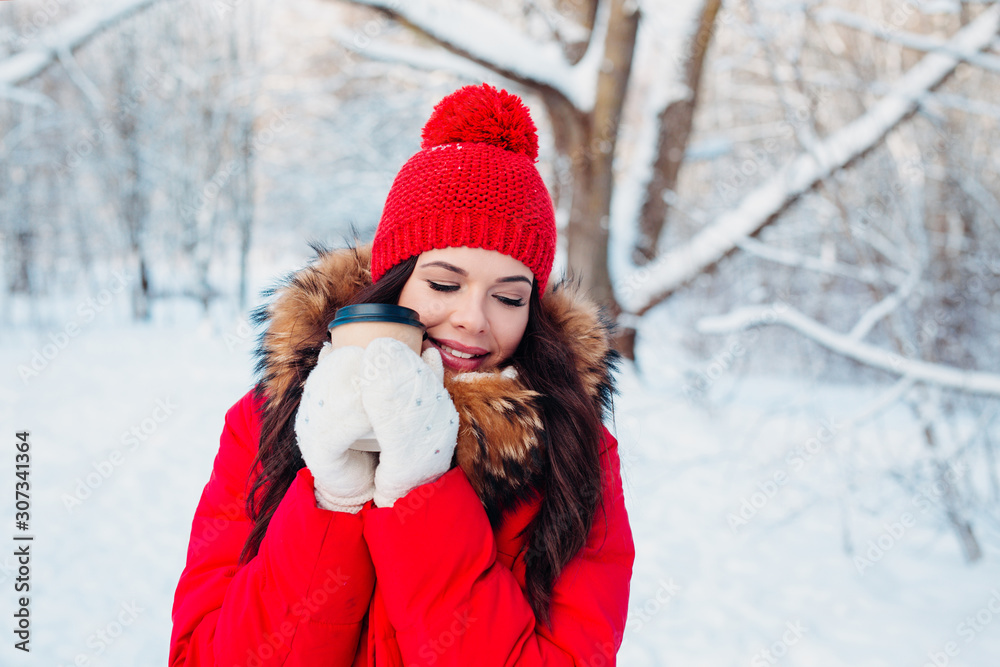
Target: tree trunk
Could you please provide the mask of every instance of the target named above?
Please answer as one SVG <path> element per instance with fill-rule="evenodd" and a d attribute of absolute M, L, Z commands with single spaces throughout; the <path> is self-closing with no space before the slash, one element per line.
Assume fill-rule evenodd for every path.
<path fill-rule="evenodd" d="M 721 0 L 706 0 L 700 13 L 697 33 L 688 48 L 689 57 L 685 65 L 684 82 L 690 92 L 687 97 L 670 103 L 658 116 L 659 127 L 656 156 L 650 179 L 645 192 L 638 222 L 639 233 L 632 260 L 638 265 L 643 265 L 656 258 L 656 250 L 668 213 L 668 207 L 664 195 L 669 191 L 675 190 L 688 143 L 691 134 L 703 67 L 713 31 L 713 26 L 721 4 Z"/>
<path fill-rule="evenodd" d="M 586 146 L 590 133 L 588 116 L 578 111 L 564 96 L 550 89 L 540 89 L 539 92 L 549 113 L 557 156 L 565 156 L 568 163 L 567 169 L 557 176 L 560 181 L 556 190 L 559 197 L 568 190 L 570 194 L 570 210 L 569 231 L 564 239 L 571 248 L 574 244 L 570 240 L 575 222 L 585 218 L 587 212 L 583 197 L 579 197 L 579 192 L 590 179 L 589 161 L 586 156 Z M 575 271 L 578 265 L 573 263 L 572 257 L 569 262 L 570 271 Z"/>
<path fill-rule="evenodd" d="M 971 523 L 961 514 L 959 494 L 954 485 L 947 464 L 939 462 L 937 466 L 937 482 L 942 491 L 942 501 L 947 519 L 955 535 L 967 563 L 974 563 L 982 558 L 982 550 L 976 537 Z M 925 437 L 932 448 L 937 446 L 929 427 L 925 431 Z"/>
<path fill-rule="evenodd" d="M 136 253 L 137 261 L 137 269 L 139 280 L 132 292 L 132 303 L 133 319 L 137 321 L 148 321 L 150 316 L 149 276 L 146 261 L 140 248 L 134 247 L 132 252 Z"/>
<path fill-rule="evenodd" d="M 687 47 L 688 57 L 684 69 L 684 82 L 690 92 L 687 97 L 674 101 L 661 111 L 657 119 L 658 129 L 656 153 L 649 180 L 646 186 L 638 222 L 639 231 L 632 259 L 640 267 L 656 258 L 657 249 L 669 211 L 664 194 L 675 190 L 692 130 L 703 68 L 718 12 L 721 6 L 721 0 L 705 0 L 699 15 L 697 32 Z M 616 337 L 616 348 L 627 358 L 635 360 L 636 331 L 632 326 L 622 325 Z"/>
<path fill-rule="evenodd" d="M 613 164 L 622 110 L 629 83 L 639 21 L 639 12 L 634 3 L 627 0 L 612 0 L 608 30 L 604 48 L 604 59 L 598 75 L 595 104 L 588 126 L 588 145 L 584 147 L 587 165 L 580 187 L 574 182 L 574 213 L 579 213 L 579 218 L 571 218 L 567 250 L 569 264 L 579 275 L 583 286 L 597 302 L 617 313 L 618 309 L 608 269 L 608 248 L 611 199 L 614 187 Z M 582 211 L 576 203 L 578 197 L 582 200 Z"/>
<path fill-rule="evenodd" d="M 254 198 L 255 192 L 254 168 L 255 156 L 255 132 L 254 127 L 258 82 L 256 71 L 257 61 L 257 49 L 256 36 L 258 32 L 253 5 L 247 7 L 244 14 L 245 24 L 242 28 L 247 39 L 246 52 L 243 56 L 236 55 L 235 59 L 238 67 L 245 73 L 248 67 L 252 73 L 254 83 L 247 103 L 237 116 L 238 140 L 236 144 L 241 166 L 237 173 L 237 178 L 234 211 L 239 233 L 239 270 L 238 303 L 240 312 L 244 312 L 248 302 L 249 280 L 249 259 L 255 210 Z M 234 40 L 234 51 L 238 54 L 240 50 L 238 41 Z M 234 29 L 234 38 L 240 32 Z"/>
<path fill-rule="evenodd" d="M 252 231 L 254 215 L 253 142 L 254 135 L 252 113 L 248 111 L 240 117 L 241 128 L 240 157 L 242 164 L 237 176 L 238 180 L 235 207 L 240 240 L 238 302 L 241 313 L 246 307 L 248 296 L 248 273 L 249 255 L 252 239 Z"/>
<path fill-rule="evenodd" d="M 148 263 L 145 254 L 146 225 L 149 211 L 149 203 L 140 136 L 139 120 L 132 114 L 142 112 L 138 110 L 127 114 L 116 114 L 114 122 L 123 149 L 122 166 L 119 172 L 110 174 L 111 179 L 118 183 L 120 202 L 120 212 L 131 252 L 137 264 L 138 278 L 133 289 L 133 318 L 138 321 L 147 321 L 150 316 L 150 285 Z M 131 89 L 133 81 L 127 68 L 120 69 L 119 90 L 123 92 Z M 134 42 L 126 41 L 127 54 L 132 56 L 124 62 L 131 62 L 134 57 Z"/>
<path fill-rule="evenodd" d="M 15 268 L 12 276 L 9 293 L 22 293 L 30 296 L 34 294 L 31 275 L 35 242 L 35 236 L 32 229 L 19 229 L 13 234 L 14 240 L 14 252 L 13 252 Z"/>

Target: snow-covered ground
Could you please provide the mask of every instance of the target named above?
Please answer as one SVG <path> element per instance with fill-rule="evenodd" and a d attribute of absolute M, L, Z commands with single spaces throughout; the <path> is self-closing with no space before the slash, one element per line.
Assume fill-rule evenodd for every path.
<path fill-rule="evenodd" d="M 721 380 L 712 395 L 728 395 L 717 403 L 695 405 L 680 396 L 677 382 L 650 380 L 671 374 L 663 358 L 652 361 L 641 382 L 631 371 L 624 374 L 617 413 L 629 504 L 637 548 L 630 619 L 619 661 L 624 665 L 790 665 L 848 666 L 995 665 L 1000 651 L 1000 563 L 995 519 L 976 522 L 987 556 L 975 566 L 965 566 L 957 542 L 946 529 L 936 505 L 941 489 L 930 482 L 908 490 L 887 480 L 886 462 L 919 458 L 917 430 L 899 413 L 884 415 L 884 431 L 878 438 L 850 432 L 850 424 L 867 411 L 883 388 L 821 386 L 759 377 Z"/>
<path fill-rule="evenodd" d="M 993 666 L 1000 651 L 1000 536 L 989 518 L 976 521 L 985 559 L 967 567 L 936 511 L 926 509 L 933 489 L 904 490 L 876 471 L 911 447 L 904 417 L 885 414 L 884 437 L 870 441 L 846 434 L 846 425 L 869 406 L 878 388 L 819 386 L 761 377 L 720 377 L 707 400 L 692 403 L 681 394 L 676 362 L 666 362 L 667 343 L 647 332 L 642 377 L 629 367 L 622 373 L 615 428 L 620 436 L 628 500 L 637 549 L 630 619 L 618 663 L 632 667 L 650 665 Z M 0 339 L 0 424 L 8 441 L 0 516 L 9 525 L 0 558 L 0 612 L 9 620 L 14 612 L 14 433 L 23 429 L 31 433 L 31 654 L 19 653 L 9 630 L 0 650 L 0 664 L 118 666 L 165 664 L 173 589 L 182 568 L 191 516 L 212 465 L 225 410 L 251 386 L 252 331 L 233 314 L 216 313 L 210 323 L 185 306 L 161 307 L 151 325 L 126 324 L 117 300 L 85 322 L 74 302 L 65 321 L 51 314 L 39 328 L 4 330 Z M 51 357 L 36 375 L 20 378 L 17 367 L 30 366 L 35 351 Z M 59 335 L 71 321 L 79 326 L 65 341 Z"/>

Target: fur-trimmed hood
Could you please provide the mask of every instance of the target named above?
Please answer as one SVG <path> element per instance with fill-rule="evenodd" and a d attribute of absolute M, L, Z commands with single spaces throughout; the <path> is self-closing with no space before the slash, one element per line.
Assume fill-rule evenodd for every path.
<path fill-rule="evenodd" d="M 508 505 L 530 494 L 543 466 L 544 427 L 536 402 L 537 394 L 522 385 L 513 369 L 484 373 L 468 373 L 446 378 L 445 383 L 461 419 L 455 457 L 485 505 L 493 522 Z M 266 399 L 264 411 L 290 408 L 286 402 L 298 403 L 305 380 L 316 363 L 319 351 L 328 337 L 328 326 L 336 310 L 370 282 L 371 245 L 335 250 L 317 249 L 317 257 L 306 267 L 290 275 L 280 286 L 269 291 L 270 302 L 255 313 L 255 322 L 267 325 L 257 351 L 257 367 L 261 389 Z M 541 301 L 571 349 L 582 384 L 593 400 L 604 406 L 609 405 L 613 386 L 612 373 L 617 355 L 610 347 L 610 327 L 597 306 L 564 282 L 550 287 Z"/>

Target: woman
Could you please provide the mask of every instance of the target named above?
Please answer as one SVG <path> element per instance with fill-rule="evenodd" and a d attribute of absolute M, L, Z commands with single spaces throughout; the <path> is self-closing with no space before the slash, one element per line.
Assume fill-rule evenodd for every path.
<path fill-rule="evenodd" d="M 260 316 L 269 323 L 260 350 L 261 383 L 229 410 L 214 468 L 195 515 L 187 563 L 175 595 L 170 665 L 612 665 L 624 631 L 634 548 L 623 500 L 616 441 L 601 424 L 610 407 L 613 355 L 598 309 L 562 286 L 546 289 L 556 247 L 552 203 L 536 169 L 537 141 L 530 115 L 517 97 L 485 85 L 460 89 L 440 102 L 423 131 L 422 149 L 405 164 L 392 185 L 372 247 L 320 253 L 314 264 L 294 275 Z M 415 309 L 428 329 L 421 356 L 390 338 L 332 351 L 325 343 L 328 323 L 339 306 L 363 302 L 397 303 Z M 371 428 L 382 447 L 379 455 L 349 449 L 351 442 Z"/>

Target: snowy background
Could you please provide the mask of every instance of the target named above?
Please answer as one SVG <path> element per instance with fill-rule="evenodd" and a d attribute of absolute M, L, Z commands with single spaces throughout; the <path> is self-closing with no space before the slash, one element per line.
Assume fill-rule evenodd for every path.
<path fill-rule="evenodd" d="M 204 200 L 197 202 L 192 245 L 177 242 L 190 230 L 150 227 L 150 278 L 157 289 L 145 320 L 135 321 L 133 257 L 118 248 L 120 210 L 99 203 L 110 181 L 90 181 L 71 197 L 19 189 L 45 162 L 45 145 L 64 158 L 69 144 L 59 127 L 95 121 L 94 113 L 41 110 L 9 91 L 0 100 L 5 289 L 0 296 L 0 427 L 9 442 L 0 509 L 13 537 L 14 433 L 31 433 L 32 653 L 14 651 L 12 632 L 0 644 L 0 665 L 156 666 L 166 662 L 173 591 L 184 562 L 191 516 L 210 471 L 226 409 L 251 387 L 256 330 L 246 320 L 261 291 L 310 258 L 309 239 L 337 245 L 355 233 L 369 239 L 394 171 L 417 147 L 420 126 L 435 101 L 472 77 L 350 59 L 348 64 L 328 59 L 334 26 L 353 35 L 400 37 L 404 30 L 384 19 L 345 10 L 336 3 L 300 1 L 260 15 L 254 229 L 248 254 L 245 304 L 236 296 L 238 226 L 216 228 L 203 266 Z M 999 441 L 996 398 L 971 398 L 840 360 L 797 334 L 763 327 L 710 335 L 698 332 L 702 319 L 743 305 L 793 301 L 798 311 L 822 302 L 827 320 L 844 330 L 868 307 L 848 307 L 860 294 L 794 275 L 787 263 L 774 270 L 736 257 L 645 314 L 638 324 L 637 364 L 623 365 L 613 427 L 620 440 L 626 496 L 638 552 L 620 665 L 991 666 L 1000 654 L 1000 493 L 993 443 Z M 936 359 L 963 368 L 996 373 L 999 217 L 987 218 L 987 227 L 949 222 L 940 234 L 978 260 L 979 273 L 924 273 L 924 296 L 954 285 L 980 310 L 965 310 L 960 322 L 907 310 L 923 332 L 933 323 L 951 343 Z M 762 102 L 752 86 L 739 87 L 737 113 L 726 105 L 721 88 L 706 90 L 704 119 L 692 142 L 690 200 L 675 202 L 685 215 L 668 237 L 674 242 L 725 201 L 693 182 L 742 161 L 737 139 L 720 139 L 718 128 Z M 805 200 L 772 235 L 745 242 L 745 251 L 769 241 L 787 250 L 829 212 L 816 200 Z M 72 108 L 87 96 L 85 78 L 55 70 L 24 89 Z M 13 540 L 0 554 L 0 612 L 13 627 L 15 564 Z M 169 9 L 125 24 L 140 47 L 135 70 L 156 51 L 149 35 Z M 120 51 L 114 29 L 77 57 L 100 87 L 95 63 Z M 720 47 L 708 77 L 731 82 L 741 46 Z M 14 53 L 31 14 L 8 9 L 4 44 Z M 956 536 L 954 515 L 973 527 L 981 556 L 971 563 Z M 553 147 L 538 100 L 529 98 L 542 131 L 543 171 L 551 179 Z M 856 168 L 853 178 L 868 181 L 890 169 L 878 154 Z M 77 4 L 61 1 L 43 23 L 47 28 L 75 15 Z M 987 3 L 943 3 L 928 23 Z M 987 202 L 998 198 L 995 161 L 982 176 Z M 186 128 L 162 117 L 162 151 Z M 24 287 L 15 259 L 27 249 L 36 253 Z M 14 150 L 32 131 L 42 138 L 29 154 Z M 912 5 L 886 3 L 881 20 Z M 937 39 L 948 38 L 942 20 L 927 30 Z M 195 285 L 219 290 L 203 303 Z M 24 229 L 36 230 L 34 245 L 22 245 Z M 195 87 L 195 73 L 170 85 Z M 927 447 L 927 430 L 936 432 L 937 451 Z M 831 246 L 820 240 L 816 256 L 825 258 Z M 773 12 L 792 4 L 755 3 Z M 236 210 L 224 196 L 218 209 Z"/>

